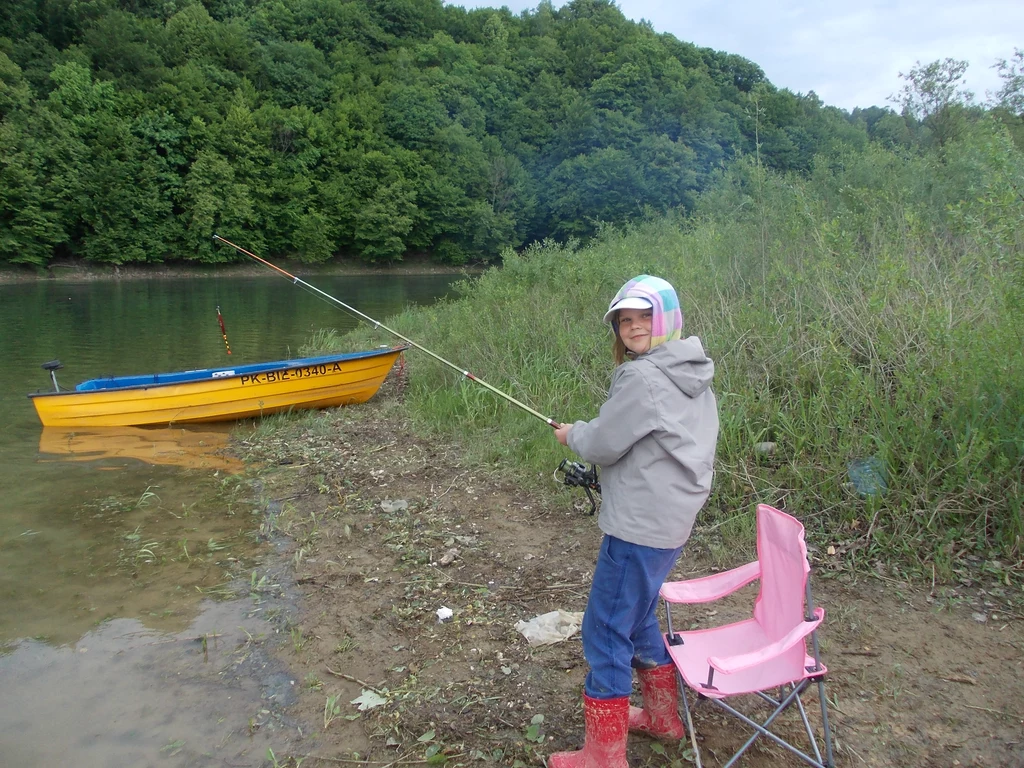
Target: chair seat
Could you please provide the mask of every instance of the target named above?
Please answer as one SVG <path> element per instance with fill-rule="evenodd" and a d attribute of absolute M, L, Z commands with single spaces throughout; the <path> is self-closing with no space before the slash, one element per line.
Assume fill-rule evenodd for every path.
<path fill-rule="evenodd" d="M 725 657 L 752 652 L 767 645 L 771 642 L 757 622 L 753 619 L 713 628 L 673 633 L 684 641 L 677 646 L 665 643 L 674 663 L 688 686 L 709 698 L 718 698 L 776 688 L 784 684 L 797 683 L 814 674 L 822 674 L 827 671 L 823 664 L 819 672 L 811 673 L 805 668 L 814 666 L 814 659 L 806 654 L 805 644 L 801 643 L 780 656 L 770 659 L 751 668 L 728 674 L 715 672 L 712 683 L 716 691 L 706 688 L 709 672 L 709 657 Z"/>

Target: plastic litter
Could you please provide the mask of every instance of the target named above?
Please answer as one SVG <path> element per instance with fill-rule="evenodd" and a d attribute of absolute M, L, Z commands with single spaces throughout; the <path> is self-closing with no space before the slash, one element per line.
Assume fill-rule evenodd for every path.
<path fill-rule="evenodd" d="M 382 500 L 379 507 L 386 513 L 393 513 L 399 511 L 407 510 L 409 506 L 408 500 L 403 499 L 396 500 Z"/>
<path fill-rule="evenodd" d="M 848 464 L 848 477 L 853 488 L 861 497 L 871 497 L 883 495 L 887 490 L 887 470 L 883 461 L 877 455 L 864 459 L 855 459 Z"/>
<path fill-rule="evenodd" d="M 527 621 L 522 620 L 516 623 L 515 627 L 527 640 L 531 646 L 553 644 L 567 640 L 580 630 L 583 618 L 583 612 L 572 612 L 561 610 L 556 610 L 535 617 Z"/>

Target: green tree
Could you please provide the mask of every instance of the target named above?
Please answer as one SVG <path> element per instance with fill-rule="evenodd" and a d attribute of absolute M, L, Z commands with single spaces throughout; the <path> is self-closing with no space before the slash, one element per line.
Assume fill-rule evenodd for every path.
<path fill-rule="evenodd" d="M 0 124 L 0 260 L 17 264 L 44 265 L 51 259 L 54 248 L 66 241 L 67 235 L 58 209 L 60 201 L 54 199 L 46 183 L 47 165 L 44 146 L 25 127 L 12 120 L 3 120 Z"/>
<path fill-rule="evenodd" d="M 4 9 L 0 17 L 0 36 L 14 39 L 21 38 L 38 31 L 40 24 L 38 3 L 33 0 L 8 0 L 4 5 Z"/>
<path fill-rule="evenodd" d="M 179 234 L 173 218 L 173 192 L 178 177 L 161 172 L 161 165 L 141 140 L 133 134 L 129 122 L 102 114 L 87 141 L 89 155 L 80 175 L 81 185 L 90 192 L 79 203 L 80 233 L 76 250 L 88 261 L 119 264 L 129 262 L 163 262 Z"/>
<path fill-rule="evenodd" d="M 13 40 L 0 37 L 0 49 L 19 67 L 26 82 L 31 87 L 34 98 L 45 98 L 54 85 L 49 75 L 56 64 L 67 61 L 72 58 L 56 49 L 40 33 L 31 33 L 25 37 Z M 77 57 L 83 65 L 88 66 L 88 57 L 77 50 Z"/>
<path fill-rule="evenodd" d="M 30 105 L 31 89 L 26 81 L 20 68 L 4 53 L 0 50 L 0 120 L 12 112 L 25 109 Z"/>
<path fill-rule="evenodd" d="M 239 178 L 229 161 L 215 151 L 207 149 L 201 151 L 192 163 L 184 182 L 183 214 L 185 222 L 184 246 L 187 259 L 206 262 L 224 262 L 238 259 L 234 251 L 215 245 L 211 237 L 216 233 L 231 241 L 248 243 L 248 249 L 258 253 L 265 252 L 265 244 L 256 220 L 255 206 L 249 185 L 245 178 Z"/>
<path fill-rule="evenodd" d="M 1024 149 L 1024 50 L 1016 49 L 1010 60 L 1002 59 L 995 66 L 1003 84 L 993 97 L 992 110 L 994 115 L 1007 127 L 1014 142 L 1018 148 Z"/>
<path fill-rule="evenodd" d="M 340 247 L 371 262 L 399 261 L 407 249 L 407 238 L 412 231 L 419 213 L 417 206 L 417 185 L 410 180 L 415 174 L 419 160 L 415 153 L 397 148 L 387 150 L 352 151 L 346 159 L 347 169 L 343 175 L 336 175 L 323 185 L 324 213 L 337 218 L 339 229 L 338 239 Z"/>
<path fill-rule="evenodd" d="M 432 35 L 434 30 L 440 28 L 440 21 L 443 10 L 441 0 L 364 0 L 380 27 L 387 33 L 399 39 L 405 38 L 426 39 Z"/>
<path fill-rule="evenodd" d="M 995 66 L 1002 83 L 994 98 L 994 106 L 1004 109 L 1016 116 L 1024 116 L 1024 50 L 1015 48 L 1013 56 L 1009 59 L 1000 59 Z"/>
<path fill-rule="evenodd" d="M 52 77 L 56 85 L 48 100 L 49 108 L 60 117 L 63 136 L 59 144 L 69 146 L 74 170 L 65 177 L 74 181 L 71 197 L 66 206 L 68 229 L 74 233 L 70 250 L 90 261 L 120 263 L 135 261 L 162 261 L 177 235 L 173 214 L 180 156 L 167 158 L 166 154 L 171 145 L 146 134 L 145 121 L 138 123 L 128 114 L 122 97 L 111 82 L 95 82 L 90 72 L 73 63 L 55 67 Z"/>
<path fill-rule="evenodd" d="M 383 126 L 389 136 L 405 147 L 412 149 L 424 149 L 431 145 L 437 132 L 448 123 L 447 112 L 431 89 L 418 85 L 397 85 L 386 96 L 383 107 Z"/>
<path fill-rule="evenodd" d="M 903 109 L 903 114 L 919 121 L 929 129 L 936 145 L 941 147 L 962 134 L 967 124 L 967 110 L 975 95 L 966 88 L 964 75 L 969 65 L 967 61 L 946 58 L 926 65 L 916 64 L 907 74 L 900 72 L 900 77 L 907 81 L 899 93 L 891 99 Z"/>
<path fill-rule="evenodd" d="M 339 227 L 334 217 L 325 214 L 320 188 L 328 170 L 324 166 L 325 154 L 345 151 L 345 131 L 330 128 L 321 115 L 306 107 L 281 108 L 273 104 L 264 104 L 254 115 L 260 134 L 267 137 L 270 151 L 262 168 L 258 169 L 261 187 L 259 209 L 268 248 L 274 253 L 291 253 L 301 260 L 319 262 L 330 258 L 335 252 Z"/>
<path fill-rule="evenodd" d="M 509 55 L 509 28 L 499 13 L 492 13 L 485 23 L 483 31 L 485 40 L 486 60 L 487 64 L 505 65 Z"/>
<path fill-rule="evenodd" d="M 601 222 L 622 223 L 641 212 L 644 204 L 642 171 L 629 153 L 619 149 L 605 148 L 564 161 L 555 168 L 549 177 L 544 198 L 550 214 L 549 227 L 554 235 L 561 238 L 593 236 Z"/>
<path fill-rule="evenodd" d="M 221 33 L 219 26 L 212 18 L 205 7 L 197 3 L 188 5 L 169 19 L 165 26 L 167 37 L 167 53 L 170 63 L 179 65 L 191 60 L 201 59 L 209 55 L 216 45 L 216 40 Z"/>
<path fill-rule="evenodd" d="M 644 206 L 662 213 L 681 208 L 689 211 L 694 206 L 698 189 L 697 159 L 694 151 L 680 142 L 673 142 L 666 135 L 646 137 L 632 154 L 642 175 L 642 200 Z"/>
<path fill-rule="evenodd" d="M 330 69 L 323 53 L 311 43 L 305 41 L 295 42 L 275 42 L 267 43 L 261 47 L 256 83 L 261 91 L 269 91 L 277 103 L 283 106 L 303 105 L 313 107 L 321 106 L 329 94 Z"/>
<path fill-rule="evenodd" d="M 84 43 L 97 69 L 128 85 L 152 88 L 162 79 L 164 64 L 161 51 L 167 48 L 167 35 L 163 24 L 154 19 L 145 19 L 120 10 L 112 10 L 95 21 L 84 33 Z"/>

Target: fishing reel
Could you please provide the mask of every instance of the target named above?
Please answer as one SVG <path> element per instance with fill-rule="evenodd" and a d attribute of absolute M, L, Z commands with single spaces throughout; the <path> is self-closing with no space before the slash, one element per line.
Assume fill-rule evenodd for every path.
<path fill-rule="evenodd" d="M 565 485 L 573 487 L 582 487 L 586 494 L 590 505 L 588 514 L 593 515 L 596 510 L 596 501 L 592 492 L 601 493 L 597 465 L 591 465 L 589 469 L 585 465 L 564 458 L 555 471 L 562 472 L 564 476 L 561 482 Z"/>

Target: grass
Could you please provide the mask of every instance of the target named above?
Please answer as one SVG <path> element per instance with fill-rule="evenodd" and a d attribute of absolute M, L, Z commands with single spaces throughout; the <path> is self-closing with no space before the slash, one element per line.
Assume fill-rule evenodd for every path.
<path fill-rule="evenodd" d="M 354 638 L 347 634 L 346 634 L 342 640 L 336 645 L 334 652 L 338 654 L 344 654 L 359 648 L 358 643 Z"/>
<path fill-rule="evenodd" d="M 878 149 L 826 158 L 808 179 L 774 176 L 750 163 L 737 163 L 704 198 L 696 217 L 652 219 L 623 231 L 606 230 L 590 245 L 544 243 L 504 257 L 504 265 L 461 287 L 462 298 L 391 317 L 388 325 L 559 422 L 595 416 L 611 375 L 608 330 L 599 323 L 606 302 L 626 279 L 644 272 L 661 275 L 676 285 L 686 316 L 686 333 L 699 335 L 714 360 L 721 418 L 715 487 L 698 529 L 714 528 L 725 552 L 751 542 L 755 504 L 768 502 L 797 514 L 818 543 L 843 545 L 858 568 L 884 559 L 904 573 L 950 580 L 967 557 L 998 561 L 1019 576 L 1024 549 L 1024 201 L 1011 185 L 1024 171 L 1024 157 L 993 128 L 983 126 L 944 156 L 906 157 Z M 550 489 L 550 472 L 566 454 L 543 423 L 420 352 L 410 351 L 405 405 L 420 430 L 457 441 L 469 461 L 505 467 L 526 485 Z M 341 345 L 362 346 L 391 342 L 379 331 L 359 330 L 344 339 L 321 333 L 305 354 Z M 862 461 L 882 468 L 884 488 L 862 491 L 852 471 Z M 776 443 L 771 454 L 756 449 L 763 442 Z"/>

